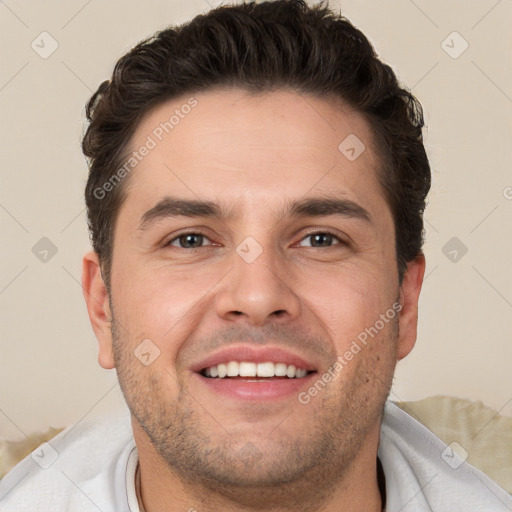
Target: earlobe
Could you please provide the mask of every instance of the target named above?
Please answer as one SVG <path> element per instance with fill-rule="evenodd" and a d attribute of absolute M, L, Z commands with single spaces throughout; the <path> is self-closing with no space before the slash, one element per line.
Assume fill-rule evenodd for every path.
<path fill-rule="evenodd" d="M 113 354 L 113 349 L 111 327 L 111 314 L 107 289 L 102 278 L 101 273 L 98 255 L 95 251 L 91 251 L 84 256 L 82 266 L 82 288 L 91 324 L 97 338 L 99 347 L 98 360 L 100 366 L 106 369 L 112 369 L 115 365 Z"/>
<path fill-rule="evenodd" d="M 403 359 L 411 352 L 415 344 L 417 335 L 418 307 L 419 297 L 423 281 L 425 269 L 425 258 L 422 252 L 413 260 L 408 262 L 406 271 L 400 289 L 400 303 L 402 307 L 399 318 L 399 334 L 397 352 L 397 360 Z"/>

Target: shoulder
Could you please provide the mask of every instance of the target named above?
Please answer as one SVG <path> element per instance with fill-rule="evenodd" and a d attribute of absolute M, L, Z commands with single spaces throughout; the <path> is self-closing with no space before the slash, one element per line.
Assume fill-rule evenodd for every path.
<path fill-rule="evenodd" d="M 4 512 L 46 512 L 50 510 L 72 510 L 76 512 L 95 510 L 122 512 L 127 509 L 126 501 L 126 467 L 129 455 L 135 447 L 129 413 L 124 411 L 92 420 L 85 419 L 67 428 L 47 443 L 41 445 L 12 469 L 0 482 L 0 509 Z"/>
<path fill-rule="evenodd" d="M 465 461 L 466 456 L 458 446 L 445 444 L 423 425 L 392 402 L 387 402 L 382 422 L 379 449 L 379 457 L 382 463 L 386 479 L 387 512 L 427 511 L 462 510 L 466 512 L 478 512 L 482 510 L 497 512 L 512 510 L 512 497 L 483 473 Z"/>

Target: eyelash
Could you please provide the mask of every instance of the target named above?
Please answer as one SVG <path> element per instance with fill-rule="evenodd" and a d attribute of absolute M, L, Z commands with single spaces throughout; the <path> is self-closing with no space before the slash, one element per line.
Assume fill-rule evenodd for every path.
<path fill-rule="evenodd" d="M 329 231 L 321 230 L 308 233 L 302 237 L 300 241 L 312 236 L 321 234 L 331 236 L 339 242 L 331 246 L 323 247 L 309 247 L 315 249 L 330 249 L 338 245 L 348 245 L 346 241 L 341 238 L 337 235 Z M 177 241 L 181 238 L 190 235 L 198 235 L 202 236 L 211 241 L 207 235 L 200 231 L 190 231 L 188 232 L 181 233 L 175 237 L 164 244 L 164 247 L 170 247 L 173 242 Z M 190 248 L 172 246 L 176 248 L 187 251 L 193 251 L 204 248 L 205 246 Z"/>

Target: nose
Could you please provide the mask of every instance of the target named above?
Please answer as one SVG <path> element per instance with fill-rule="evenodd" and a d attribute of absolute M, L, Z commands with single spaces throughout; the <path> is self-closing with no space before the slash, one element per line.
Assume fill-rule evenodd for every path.
<path fill-rule="evenodd" d="M 265 249 L 255 260 L 246 259 L 235 252 L 233 256 L 233 266 L 222 286 L 216 295 L 216 303 L 217 313 L 221 318 L 232 321 L 243 321 L 255 326 L 262 326 L 268 322 L 277 320 L 287 322 L 298 317 L 301 310 L 301 302 L 294 290 L 294 286 L 291 270 L 286 268 L 286 262 L 280 260 L 278 256 L 269 249 Z"/>

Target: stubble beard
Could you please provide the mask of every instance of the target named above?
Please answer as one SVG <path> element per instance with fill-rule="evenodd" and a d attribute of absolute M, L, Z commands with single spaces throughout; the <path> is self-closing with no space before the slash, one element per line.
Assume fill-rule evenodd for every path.
<path fill-rule="evenodd" d="M 162 385 L 163 379 L 141 364 L 133 355 L 134 343 L 117 329 L 111 305 L 114 355 L 119 382 L 129 409 L 168 468 L 182 483 L 196 490 L 198 495 L 208 496 L 210 506 L 212 494 L 228 499 L 242 507 L 250 507 L 254 509 L 279 508 L 283 510 L 310 511 L 320 510 L 341 483 L 364 444 L 372 427 L 380 423 L 385 402 L 390 390 L 396 361 L 391 359 L 398 336 L 398 319 L 391 324 L 386 339 L 379 339 L 380 348 L 387 347 L 387 353 L 379 352 L 379 347 L 372 348 L 351 380 L 345 380 L 343 390 L 327 385 L 307 406 L 298 402 L 291 404 L 287 418 L 266 438 L 257 435 L 258 427 L 254 427 L 255 437 L 233 435 L 228 424 L 221 427 L 221 437 L 212 438 L 212 422 L 222 423 L 222 418 L 213 417 L 201 404 L 201 396 L 196 400 L 182 385 L 174 402 L 164 399 L 167 395 Z M 313 427 L 299 433 L 294 437 L 283 435 L 286 422 L 301 423 L 294 413 L 309 414 L 314 416 Z"/>

